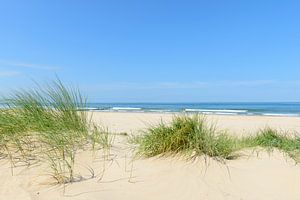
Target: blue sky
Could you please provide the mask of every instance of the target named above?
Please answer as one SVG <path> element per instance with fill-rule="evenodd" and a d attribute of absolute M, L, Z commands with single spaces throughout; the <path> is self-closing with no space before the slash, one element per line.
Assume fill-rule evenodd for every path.
<path fill-rule="evenodd" d="M 87 1 L 61 0 L 42 1 L 38 0 L 8 0 L 0 3 L 0 93 L 6 95 L 10 90 L 21 87 L 30 87 L 33 79 L 41 82 L 53 79 L 56 73 L 65 83 L 79 86 L 91 101 L 106 102 L 182 102 L 237 101 L 300 101 L 300 1 L 254 0 L 250 1 L 214 0 L 198 1 L 180 0 L 138 0 L 134 1 L 128 0 Z"/>

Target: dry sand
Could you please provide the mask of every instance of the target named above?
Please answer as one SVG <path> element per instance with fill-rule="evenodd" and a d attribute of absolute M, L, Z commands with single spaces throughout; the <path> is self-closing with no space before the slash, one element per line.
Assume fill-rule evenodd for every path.
<path fill-rule="evenodd" d="M 256 116 L 236 116 L 214 115 L 206 115 L 208 121 L 217 124 L 218 129 L 226 130 L 230 133 L 241 135 L 242 134 L 251 134 L 255 133 L 259 130 L 269 126 L 270 127 L 289 132 L 300 132 L 300 117 L 278 117 Z M 92 115 L 95 121 L 101 124 L 108 126 L 112 131 L 119 132 L 125 132 L 135 134 L 149 125 L 156 124 L 162 121 L 169 122 L 175 114 L 157 113 L 128 113 L 98 112 L 93 112 Z"/>
<path fill-rule="evenodd" d="M 109 157 L 104 163 L 101 151 L 93 156 L 91 152 L 79 152 L 76 169 L 82 174 L 82 181 L 64 186 L 51 185 L 52 180 L 47 174 L 47 170 L 44 165 L 27 168 L 23 165 L 14 169 L 14 176 L 12 176 L 9 162 L 2 160 L 0 164 L 0 200 L 13 200 L 17 199 L 28 200 L 32 199 L 37 200 L 69 199 L 82 200 L 138 200 L 147 199 L 167 200 L 200 199 L 219 200 L 224 199 L 243 200 L 265 200 L 300 199 L 300 166 L 296 165 L 293 161 L 276 151 L 272 153 L 246 151 L 241 158 L 222 164 L 213 160 L 206 160 L 202 158 L 192 161 L 187 161 L 177 158 L 166 158 L 134 159 L 132 145 L 127 144 L 127 136 L 117 134 Z M 292 132 L 300 132 L 300 118 L 280 117 L 234 116 L 208 116 L 209 120 L 217 122 L 220 129 L 226 129 L 233 134 L 252 134 L 259 129 L 268 126 Z M 97 122 L 107 125 L 109 129 L 118 133 L 123 132 L 137 134 L 149 124 L 156 124 L 161 120 L 170 121 L 172 114 L 138 113 L 112 113 L 94 112 L 93 119 Z M 93 168 L 94 178 L 89 168 Z"/>

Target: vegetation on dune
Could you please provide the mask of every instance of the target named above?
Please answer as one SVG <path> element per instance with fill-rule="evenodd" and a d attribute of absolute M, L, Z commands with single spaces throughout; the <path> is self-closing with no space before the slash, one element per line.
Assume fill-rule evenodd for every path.
<path fill-rule="evenodd" d="M 100 128 L 92 123 L 83 109 L 79 109 L 85 107 L 86 101 L 79 91 L 75 89 L 65 87 L 59 79 L 44 87 L 38 86 L 34 89 L 17 91 L 4 100 L 5 104 L 4 109 L 0 109 L 0 151 L 3 157 L 9 157 L 13 167 L 18 162 L 25 162 L 29 165 L 35 162 L 47 161 L 52 169 L 52 176 L 60 183 L 64 183 L 74 181 L 75 177 L 74 168 L 76 152 L 88 145 L 94 148 L 98 145 L 107 147 L 110 144 L 103 144 L 107 141 L 108 134 Z"/>
<path fill-rule="evenodd" d="M 250 136 L 246 138 L 242 139 L 245 146 L 250 147 L 254 147 L 259 146 L 264 148 L 268 150 L 278 149 L 292 158 L 298 163 L 300 160 L 300 137 L 297 135 L 292 136 L 281 133 L 279 131 L 269 128 L 267 128 L 262 130 L 255 136 Z"/>
<path fill-rule="evenodd" d="M 220 160 L 233 159 L 238 157 L 238 151 L 239 151 L 245 148 L 249 148 L 262 147 L 270 150 L 277 148 L 291 157 L 296 161 L 299 161 L 300 155 L 300 137 L 289 137 L 278 132 L 278 131 L 268 128 L 260 131 L 257 135 L 239 138 L 228 134 L 223 131 L 218 131 L 214 125 L 209 125 L 204 116 L 198 115 L 189 116 L 183 115 L 185 116 L 175 116 L 170 124 L 166 124 L 162 122 L 158 125 L 152 126 L 146 130 L 144 134 L 134 139 L 133 142 L 138 143 L 138 154 L 143 156 L 150 157 L 158 155 L 181 154 L 191 157 L 205 155 Z"/>
<path fill-rule="evenodd" d="M 237 139 L 224 133 L 218 131 L 214 125 L 208 125 L 205 118 L 199 115 L 192 116 L 175 116 L 170 125 L 168 125 L 162 122 L 159 125 L 148 128 L 144 134 L 135 140 L 139 145 L 139 153 L 147 157 L 149 157 L 161 154 L 173 154 L 182 153 L 195 156 L 203 155 L 207 155 L 211 157 L 230 159 L 234 157 L 233 153 L 239 148 Z"/>

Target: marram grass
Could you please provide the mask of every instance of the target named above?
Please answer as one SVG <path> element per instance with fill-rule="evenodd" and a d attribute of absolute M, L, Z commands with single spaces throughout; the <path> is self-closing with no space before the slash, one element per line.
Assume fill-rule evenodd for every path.
<path fill-rule="evenodd" d="M 182 153 L 186 155 L 195 156 L 206 155 L 211 157 L 220 158 L 231 159 L 235 157 L 234 153 L 239 147 L 237 139 L 222 132 L 219 132 L 214 125 L 208 125 L 205 118 L 199 115 L 189 116 L 177 116 L 173 118 L 172 122 L 168 125 L 162 122 L 158 125 L 148 128 L 144 134 L 135 140 L 139 145 L 138 150 L 139 154 L 149 157 L 161 154 L 175 154 Z"/>
<path fill-rule="evenodd" d="M 180 116 L 175 116 L 170 124 L 166 124 L 162 122 L 160 124 L 147 128 L 143 135 L 132 139 L 133 142 L 138 144 L 138 154 L 146 157 L 150 157 L 160 155 L 170 155 L 179 154 L 184 155 L 190 158 L 192 157 L 204 155 L 222 161 L 239 157 L 239 151 L 246 148 L 252 148 L 261 147 L 268 150 L 277 149 L 283 152 L 292 158 L 297 162 L 300 161 L 300 138 L 296 136 L 290 137 L 270 128 L 267 128 L 260 131 L 254 136 L 242 137 L 237 137 L 216 129 L 215 125 L 209 124 L 204 116 L 198 115 L 189 116 L 185 115 Z"/>
<path fill-rule="evenodd" d="M 5 108 L 0 110 L 0 151 L 2 156 L 8 157 L 11 161 L 13 167 L 16 162 L 26 162 L 29 166 L 33 162 L 47 161 L 52 170 L 51 175 L 60 183 L 71 182 L 75 180 L 74 166 L 76 158 L 76 152 L 88 145 L 94 147 L 100 144 L 104 149 L 111 144 L 104 144 L 108 137 L 106 131 L 96 126 L 91 122 L 86 113 L 82 108 L 86 107 L 86 100 L 77 89 L 69 88 L 65 87 L 59 79 L 43 87 L 38 85 L 33 89 L 16 91 L 7 98 L 3 100 L 5 103 Z"/>
<path fill-rule="evenodd" d="M 300 159 L 300 139 L 299 135 L 287 135 L 276 130 L 270 128 L 266 128 L 258 132 L 257 135 L 248 137 L 243 139 L 244 146 L 250 147 L 254 147 L 259 146 L 264 148 L 270 151 L 274 149 L 277 149 L 281 151 L 293 159 L 298 163 L 299 163 Z"/>

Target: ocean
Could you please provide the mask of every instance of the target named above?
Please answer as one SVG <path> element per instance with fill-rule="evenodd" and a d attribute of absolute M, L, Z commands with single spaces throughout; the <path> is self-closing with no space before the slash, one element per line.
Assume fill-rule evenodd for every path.
<path fill-rule="evenodd" d="M 296 117 L 300 116 L 300 103 L 288 103 L 283 102 L 279 103 L 88 103 L 86 110 L 93 110 L 101 112 L 158 112 L 175 113 L 177 112 L 190 113 L 215 114 L 220 115 L 251 115 L 274 116 L 292 116 Z"/>

